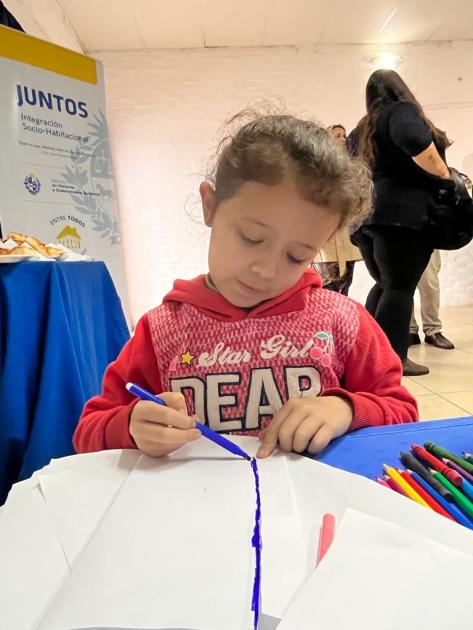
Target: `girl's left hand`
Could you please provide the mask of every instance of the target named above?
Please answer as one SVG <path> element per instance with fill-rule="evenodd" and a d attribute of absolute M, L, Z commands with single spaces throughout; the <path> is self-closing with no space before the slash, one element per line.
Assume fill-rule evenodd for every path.
<path fill-rule="evenodd" d="M 266 429 L 260 434 L 261 444 L 256 456 L 261 459 L 273 454 L 278 442 L 281 449 L 285 451 L 308 452 L 312 454 L 320 453 L 333 439 L 346 433 L 353 421 L 353 410 L 349 400 L 336 396 L 323 396 L 315 398 L 289 399 L 275 415 Z"/>

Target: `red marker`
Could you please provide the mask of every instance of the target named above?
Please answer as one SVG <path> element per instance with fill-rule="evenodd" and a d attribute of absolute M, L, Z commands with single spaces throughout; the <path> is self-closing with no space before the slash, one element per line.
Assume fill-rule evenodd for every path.
<path fill-rule="evenodd" d="M 444 475 L 455 487 L 459 488 L 462 486 L 463 480 L 460 474 L 445 464 L 439 459 L 422 447 L 418 445 L 412 445 L 411 447 L 414 454 L 427 462 L 437 471 Z"/>
<path fill-rule="evenodd" d="M 316 566 L 319 564 L 332 544 L 335 533 L 335 519 L 334 515 L 328 513 L 324 514 L 320 531 L 318 549 L 317 553 Z"/>
<path fill-rule="evenodd" d="M 459 465 L 446 458 L 442 458 L 442 461 L 451 468 L 457 471 L 462 477 L 468 481 L 473 484 L 473 475 L 459 466 Z"/>
<path fill-rule="evenodd" d="M 433 510 L 442 515 L 456 522 L 450 514 L 434 500 L 432 496 L 421 487 L 412 477 L 407 471 L 403 471 L 399 470 L 399 473 L 405 480 L 428 504 Z"/>

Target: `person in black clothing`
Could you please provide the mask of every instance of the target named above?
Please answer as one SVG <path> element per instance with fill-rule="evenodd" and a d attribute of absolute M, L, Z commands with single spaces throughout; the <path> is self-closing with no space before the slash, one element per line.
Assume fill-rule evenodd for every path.
<path fill-rule="evenodd" d="M 409 326 L 415 289 L 429 261 L 434 247 L 428 229 L 428 207 L 434 202 L 432 194 L 435 186 L 450 178 L 450 173 L 445 161 L 445 151 L 450 143 L 445 133 L 436 128 L 426 117 L 420 105 L 399 75 L 393 70 L 377 70 L 369 78 L 366 89 L 367 114 L 359 131 L 358 153 L 372 168 L 374 187 L 373 212 L 353 237 L 359 247 L 369 272 L 375 281 L 366 301 L 366 307 L 383 329 L 402 362 L 404 375 L 416 376 L 429 373 L 428 368 L 412 362 L 407 356 Z"/>
<path fill-rule="evenodd" d="M 346 139 L 346 146 L 349 153 L 354 157 L 358 157 L 359 151 L 360 138 L 363 132 L 364 127 L 366 123 L 368 117 L 366 114 L 357 124 L 355 128 L 349 133 Z"/>
<path fill-rule="evenodd" d="M 24 31 L 24 30 L 20 24 L 12 14 L 8 10 L 0 0 L 0 24 L 17 30 Z"/>

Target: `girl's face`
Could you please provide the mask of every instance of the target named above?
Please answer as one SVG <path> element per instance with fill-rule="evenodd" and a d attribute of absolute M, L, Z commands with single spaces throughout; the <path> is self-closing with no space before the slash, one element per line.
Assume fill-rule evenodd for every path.
<path fill-rule="evenodd" d="M 287 181 L 272 186 L 250 181 L 242 185 L 235 196 L 218 204 L 212 187 L 205 182 L 199 186 L 206 225 L 212 228 L 209 251 L 209 272 L 216 289 L 233 305 L 243 308 L 251 308 L 284 292 L 298 281 L 324 244 L 339 227 L 340 216 L 301 197 L 295 183 Z"/>

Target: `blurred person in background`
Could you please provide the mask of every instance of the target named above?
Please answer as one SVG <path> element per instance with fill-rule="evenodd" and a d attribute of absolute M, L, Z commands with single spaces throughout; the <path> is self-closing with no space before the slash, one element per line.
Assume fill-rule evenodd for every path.
<path fill-rule="evenodd" d="M 441 266 L 441 258 L 439 250 L 434 250 L 429 262 L 417 286 L 420 295 L 421 315 L 425 343 L 429 344 L 441 349 L 454 349 L 454 344 L 442 334 L 442 323 L 439 316 L 440 300 L 440 289 L 439 274 Z M 409 334 L 409 346 L 420 344 L 421 340 L 419 336 L 419 329 L 413 310 L 411 318 Z"/>
<path fill-rule="evenodd" d="M 322 277 L 324 288 L 348 295 L 349 289 L 353 280 L 355 262 L 362 259 L 361 253 L 357 247 L 351 243 L 350 236 L 348 228 L 342 228 L 332 236 L 319 253 L 315 265 Z M 337 144 L 339 144 L 345 151 L 347 141 L 346 130 L 344 126 L 340 124 L 330 125 L 327 130 Z"/>

